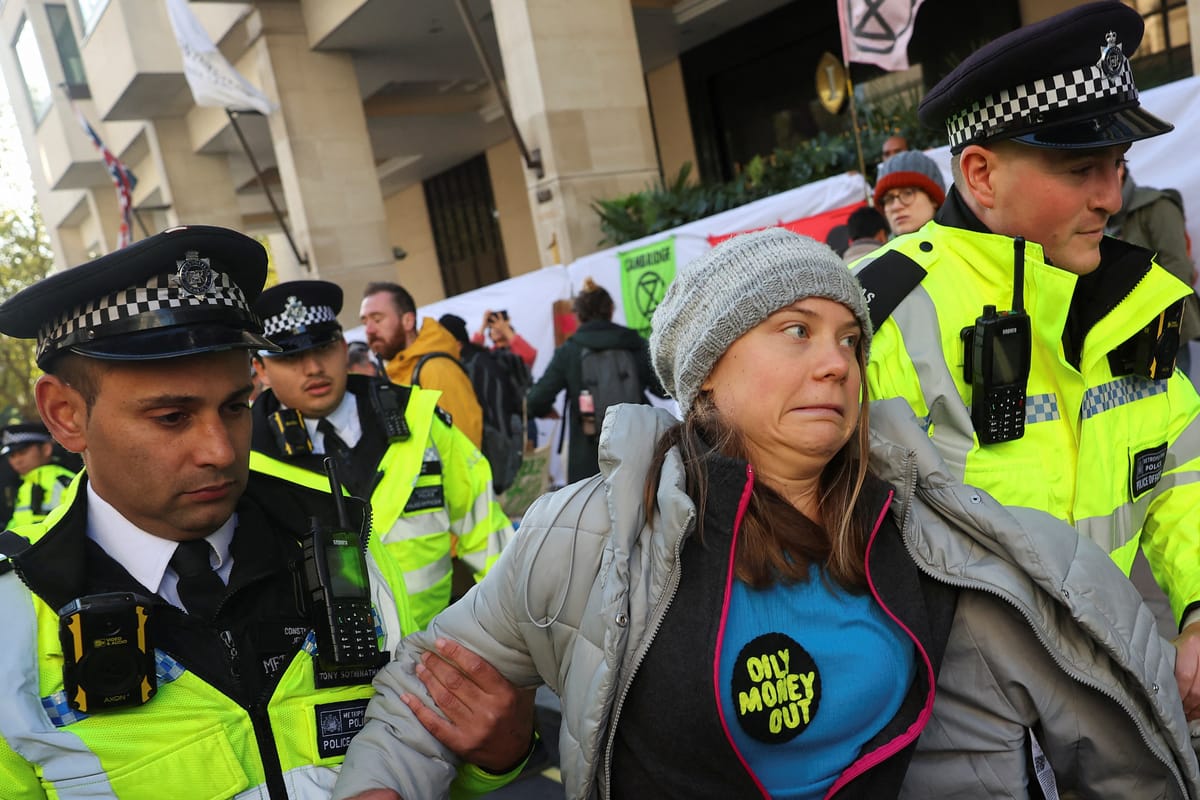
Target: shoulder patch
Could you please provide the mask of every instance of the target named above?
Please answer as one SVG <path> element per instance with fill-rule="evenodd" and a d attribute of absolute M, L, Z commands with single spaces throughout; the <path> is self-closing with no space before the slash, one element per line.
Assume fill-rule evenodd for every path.
<path fill-rule="evenodd" d="M 451 427 L 453 424 L 452 415 L 440 406 L 435 406 L 434 412 L 438 419 L 440 419 L 447 427 Z"/>

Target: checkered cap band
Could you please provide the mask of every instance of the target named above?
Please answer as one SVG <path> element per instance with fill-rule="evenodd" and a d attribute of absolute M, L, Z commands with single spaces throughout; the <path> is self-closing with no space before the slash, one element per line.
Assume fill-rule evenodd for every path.
<path fill-rule="evenodd" d="M 1136 100 L 1138 96 L 1131 69 L 1126 60 L 1120 70 L 1109 77 L 1099 66 L 1094 65 L 1046 78 L 992 95 L 946 120 L 948 137 L 952 148 L 998 136 L 1007 130 L 1040 124 L 1044 115 L 1101 100 L 1115 101 L 1119 103 Z"/>
<path fill-rule="evenodd" d="M 282 333 L 295 333 L 302 332 L 310 326 L 323 323 L 336 321 L 337 316 L 332 307 L 327 305 L 307 306 L 297 302 L 279 314 L 263 319 L 264 334 L 268 339 L 275 335 Z"/>
<path fill-rule="evenodd" d="M 28 444 L 50 442 L 51 438 L 48 433 L 43 433 L 32 431 L 17 432 L 5 431 L 0 437 L 0 446 L 7 449 L 16 448 Z"/>
<path fill-rule="evenodd" d="M 144 285 L 135 286 L 95 299 L 65 312 L 40 329 L 38 335 L 38 359 L 43 356 L 58 343 L 83 331 L 133 319 L 141 315 L 162 311 L 215 306 L 240 310 L 249 319 L 256 319 L 241 289 L 227 273 L 213 270 L 213 286 L 206 292 L 195 294 L 180 286 L 176 271 L 152 276 Z"/>

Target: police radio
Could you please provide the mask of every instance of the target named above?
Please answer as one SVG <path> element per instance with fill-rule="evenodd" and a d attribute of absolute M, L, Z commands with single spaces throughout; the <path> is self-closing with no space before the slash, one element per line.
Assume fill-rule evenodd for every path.
<path fill-rule="evenodd" d="M 372 607 L 364 542 L 351 526 L 333 458 L 324 458 L 337 513 L 337 528 L 324 528 L 314 516 L 311 520 L 311 533 L 304 546 L 305 575 L 313 623 L 317 637 L 317 685 L 321 687 L 367 682 L 389 658 L 388 653 L 379 650 Z"/>
<path fill-rule="evenodd" d="M 373 410 L 384 426 L 385 433 L 389 440 L 407 441 L 412 436 L 405 415 L 407 399 L 405 390 L 385 379 L 370 380 L 369 389 L 369 397 Z"/>
<path fill-rule="evenodd" d="M 980 444 L 986 445 L 1019 439 L 1024 435 L 1026 397 L 1031 355 L 1031 331 L 1029 318 L 1023 309 L 1024 238 L 1016 237 L 1014 241 L 1014 275 L 1013 310 L 999 312 L 994 305 L 986 305 L 973 326 L 965 327 L 961 333 L 964 344 L 964 380 L 972 386 L 971 418 Z"/>
<path fill-rule="evenodd" d="M 285 456 L 290 457 L 311 453 L 314 448 L 301 412 L 294 409 L 281 409 L 268 416 L 268 423 L 279 451 Z"/>
<path fill-rule="evenodd" d="M 75 710 L 90 714 L 110 708 L 142 705 L 157 693 L 157 684 L 150 609 L 148 600 L 127 592 L 114 592 L 89 595 L 73 600 L 59 611 L 59 635 L 64 659 L 63 680 L 68 705 Z"/>

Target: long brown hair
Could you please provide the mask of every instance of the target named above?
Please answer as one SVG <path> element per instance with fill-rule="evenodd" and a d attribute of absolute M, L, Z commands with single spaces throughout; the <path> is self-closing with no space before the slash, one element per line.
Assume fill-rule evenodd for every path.
<path fill-rule="evenodd" d="M 749 503 L 740 525 L 735 567 L 736 577 L 754 588 L 764 588 L 776 582 L 791 583 L 807 580 L 811 563 L 823 564 L 830 579 L 850 590 L 866 588 L 865 549 L 873 520 L 869 509 L 860 508 L 859 498 L 867 474 L 869 413 L 865 358 L 861 342 L 855 352 L 862 380 L 860 393 L 861 409 L 856 431 L 821 472 L 818 506 L 823 525 L 811 520 L 764 482 L 755 480 Z M 643 503 L 652 518 L 664 461 L 671 448 L 680 449 L 686 478 L 686 490 L 697 506 L 697 537 L 703 541 L 703 519 L 709 491 L 706 456 L 711 450 L 730 457 L 749 459 L 744 440 L 735 425 L 720 414 L 709 391 L 701 391 L 681 423 L 668 430 L 657 443 L 644 489 Z"/>

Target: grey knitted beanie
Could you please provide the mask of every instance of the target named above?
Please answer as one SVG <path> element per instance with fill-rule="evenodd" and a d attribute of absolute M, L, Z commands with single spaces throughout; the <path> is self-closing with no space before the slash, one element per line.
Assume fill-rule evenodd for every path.
<path fill-rule="evenodd" d="M 652 332 L 649 340 L 652 363 L 664 387 L 678 402 L 685 415 L 716 362 L 737 339 L 779 309 L 808 296 L 838 301 L 852 311 L 862 327 L 864 352 L 869 351 L 872 328 L 861 286 L 836 254 L 825 243 L 776 227 L 732 237 L 680 269 L 652 317 Z"/>

